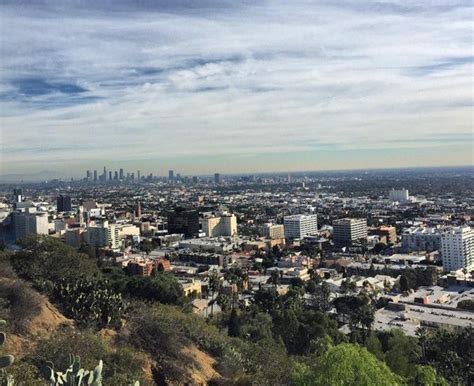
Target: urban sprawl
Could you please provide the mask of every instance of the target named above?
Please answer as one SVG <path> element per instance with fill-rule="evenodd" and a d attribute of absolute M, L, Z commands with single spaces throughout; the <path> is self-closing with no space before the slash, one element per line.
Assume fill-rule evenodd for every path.
<path fill-rule="evenodd" d="M 332 300 L 349 293 L 369 293 L 376 303 L 374 330 L 389 330 L 396 327 L 413 337 L 419 327 L 452 329 L 474 325 L 472 306 L 474 299 L 474 198 L 456 190 L 467 170 L 413 171 L 306 173 L 230 176 L 218 174 L 206 177 L 184 177 L 170 170 L 167 177 L 143 175 L 139 172 L 109 171 L 104 167 L 103 172 L 87 171 L 84 178 L 67 181 L 54 180 L 40 183 L 4 184 L 0 186 L 0 223 L 1 241 L 4 247 L 15 249 L 17 241 L 31 235 L 50 235 L 73 247 L 91 250 L 99 258 L 124 270 L 131 276 L 151 276 L 160 271 L 170 272 L 177 278 L 187 296 L 191 298 L 194 312 L 206 316 L 220 312 L 221 302 L 215 301 L 218 294 L 213 289 L 212 277 L 219 281 L 219 291 L 242 304 L 251 303 L 256 292 L 263 288 L 275 288 L 278 294 L 286 294 L 290 286 L 303 285 L 314 277 L 326 282 Z M 232 268 L 238 269 L 242 279 L 238 284 L 223 273 Z M 340 331 L 349 331 L 348 326 L 341 324 Z"/>

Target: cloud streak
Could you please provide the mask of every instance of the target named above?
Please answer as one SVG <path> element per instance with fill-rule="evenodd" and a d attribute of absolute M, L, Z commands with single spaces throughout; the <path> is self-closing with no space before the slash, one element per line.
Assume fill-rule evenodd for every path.
<path fill-rule="evenodd" d="M 459 135 L 472 131 L 472 4 L 463 1 L 441 0 L 436 2 L 372 1 L 339 0 L 330 2 L 294 1 L 147 1 L 100 1 L 86 10 L 79 1 L 4 2 L 1 6 L 0 81 L 1 164 L 10 170 L 20 163 L 43 169 L 45 161 L 69 159 L 72 147 L 77 169 L 90 160 L 134 159 L 187 156 L 202 159 L 212 156 L 251 154 L 265 164 L 265 156 L 286 152 L 336 151 L 339 158 L 346 151 L 367 149 L 381 152 L 397 148 L 414 149 L 443 144 L 440 139 L 448 132 L 445 144 L 458 143 Z M 212 171 L 213 160 L 202 162 L 203 172 Z M 464 152 L 462 163 L 470 162 Z"/>

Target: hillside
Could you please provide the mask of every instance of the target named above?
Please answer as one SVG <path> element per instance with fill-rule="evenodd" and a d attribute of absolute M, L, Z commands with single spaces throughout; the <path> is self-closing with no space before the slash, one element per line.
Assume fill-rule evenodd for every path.
<path fill-rule="evenodd" d="M 2 347 L 2 351 L 15 356 L 14 373 L 20 373 L 19 369 L 23 369 L 25 363 L 42 361 L 43 351 L 51 351 L 51 356 L 47 360 L 61 360 L 58 355 L 56 346 L 61 344 L 61 337 L 57 343 L 53 342 L 63 335 L 65 330 L 67 334 L 81 335 L 81 331 L 75 325 L 74 321 L 64 316 L 44 295 L 40 294 L 29 286 L 22 280 L 3 277 L 0 281 L 0 299 L 4 300 L 9 299 L 10 311 L 16 314 L 16 310 L 22 307 L 21 301 L 27 299 L 32 302 L 29 306 L 31 314 L 25 319 L 19 321 L 15 319 L 19 314 L 9 318 L 7 310 L 3 308 L 3 314 L 7 314 L 8 332 L 6 344 Z M 131 354 L 138 359 L 141 373 L 141 385 L 150 385 L 163 382 L 167 384 L 178 384 L 185 383 L 195 385 L 207 384 L 211 379 L 216 379 L 220 377 L 214 368 L 216 360 L 193 344 L 189 343 L 180 349 L 183 361 L 179 362 L 169 358 L 164 355 L 158 364 L 149 354 L 138 352 Z M 123 341 L 113 329 L 102 329 L 95 333 L 96 342 L 97 346 L 103 346 L 111 357 L 120 356 L 123 348 Z M 75 355 L 77 350 L 76 345 L 72 344 L 65 350 Z M 13 290 L 18 295 L 25 291 L 27 297 L 19 296 L 15 299 L 11 298 Z M 116 365 L 105 360 L 104 367 Z M 45 342 L 54 343 L 50 346 L 46 345 L 48 349 L 44 350 Z M 170 381 L 169 368 L 173 371 L 172 381 Z M 177 379 L 176 374 L 181 374 Z"/>

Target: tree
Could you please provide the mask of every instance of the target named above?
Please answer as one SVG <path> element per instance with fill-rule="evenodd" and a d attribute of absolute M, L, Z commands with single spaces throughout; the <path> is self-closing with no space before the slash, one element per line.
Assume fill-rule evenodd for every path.
<path fill-rule="evenodd" d="M 125 293 L 129 296 L 144 300 L 153 301 L 157 301 L 164 304 L 181 304 L 184 300 L 184 295 L 182 287 L 173 274 L 165 273 L 158 273 L 157 275 L 148 277 L 132 277 L 126 286 Z"/>
<path fill-rule="evenodd" d="M 40 285 L 47 281 L 58 281 L 64 279 L 75 279 L 78 275 L 85 276 L 97 276 L 99 273 L 96 260 L 84 254 L 79 253 L 73 248 L 67 245 L 61 241 L 52 237 L 43 235 L 39 236 L 29 236 L 18 243 L 24 249 L 14 254 L 11 258 L 11 263 L 14 270 L 23 278 L 31 280 Z"/>
<path fill-rule="evenodd" d="M 313 291 L 311 299 L 314 306 L 317 310 L 324 312 L 328 312 L 332 307 L 330 300 L 331 292 L 328 284 L 325 281 L 315 287 Z"/>
<path fill-rule="evenodd" d="M 213 312 L 214 304 L 216 301 L 215 297 L 216 293 L 218 293 L 221 287 L 221 282 L 218 274 L 214 271 L 213 270 L 209 276 L 209 282 L 208 287 L 211 294 L 211 302 L 210 300 L 211 308 L 211 315 L 213 315 Z"/>
<path fill-rule="evenodd" d="M 419 345 L 421 350 L 421 361 L 422 363 L 426 363 L 426 344 L 428 340 L 429 336 L 427 328 L 421 327 L 415 331 L 415 335 L 417 336 Z"/>
<path fill-rule="evenodd" d="M 426 361 L 436 369 L 437 373 L 444 377 L 451 384 L 471 384 L 474 378 L 473 370 L 474 366 L 474 328 L 468 327 L 457 330 L 452 330 L 438 329 L 430 333 L 427 338 L 425 352 L 426 350 Z"/>
<path fill-rule="evenodd" d="M 401 330 L 396 329 L 391 331 L 388 341 L 388 349 L 385 354 L 385 358 L 386 362 L 395 373 L 405 377 L 413 376 L 415 372 L 415 366 L 420 356 L 420 350 L 414 338 L 406 336 Z"/>
<path fill-rule="evenodd" d="M 463 310 L 474 311 L 474 300 L 469 299 L 465 299 L 458 302 L 457 307 L 458 308 Z"/>
<path fill-rule="evenodd" d="M 153 251 L 153 245 L 151 241 L 147 239 L 145 239 L 140 243 L 139 247 L 141 251 L 146 253 L 147 255 Z"/>
<path fill-rule="evenodd" d="M 253 300 L 254 304 L 263 312 L 272 313 L 276 310 L 281 307 L 282 302 L 274 288 L 269 289 L 259 289 L 255 294 Z"/>
<path fill-rule="evenodd" d="M 372 250 L 373 253 L 376 254 L 380 254 L 383 250 L 387 248 L 387 245 L 384 243 L 377 243 Z"/>
<path fill-rule="evenodd" d="M 376 356 L 378 360 L 384 360 L 384 354 L 383 350 L 382 345 L 376 334 L 372 332 L 368 337 L 365 342 L 365 346 L 369 352 Z"/>
<path fill-rule="evenodd" d="M 276 287 L 277 287 L 279 280 L 279 271 L 275 269 L 276 270 L 272 270 L 271 273 L 270 282 Z"/>
<path fill-rule="evenodd" d="M 420 386 L 430 385 L 443 386 L 449 386 L 448 382 L 441 376 L 439 376 L 434 368 L 430 366 L 423 366 L 417 365 L 414 376 L 410 380 L 413 385 Z"/>
<path fill-rule="evenodd" d="M 240 329 L 240 337 L 244 339 L 249 341 L 256 342 L 263 340 L 267 340 L 272 339 L 272 332 L 273 324 L 272 317 L 268 313 L 260 312 L 254 309 L 255 310 L 244 311 L 239 314 Z"/>
<path fill-rule="evenodd" d="M 353 333 L 360 329 L 363 335 L 364 340 L 370 332 L 374 319 L 375 310 L 370 301 L 370 299 L 364 296 L 343 296 L 335 299 L 333 302 L 338 314 L 341 318 L 344 324 L 347 320 L 349 323 L 349 327 Z"/>
<path fill-rule="evenodd" d="M 341 293 L 345 294 L 346 293 L 352 293 L 356 292 L 357 288 L 356 283 L 348 278 L 341 282 L 341 286 L 340 289 Z"/>
<path fill-rule="evenodd" d="M 354 325 L 353 329 L 357 327 L 361 328 L 364 340 L 366 339 L 370 332 L 375 319 L 375 310 L 373 306 L 367 298 L 366 303 L 354 311 L 351 316 L 351 325 Z"/>
<path fill-rule="evenodd" d="M 297 384 L 310 385 L 359 385 L 374 386 L 383 385 L 387 386 L 392 385 L 400 385 L 402 380 L 390 371 L 388 367 L 365 349 L 357 345 L 344 343 L 329 349 L 327 353 L 323 356 L 319 364 L 313 369 L 306 367 L 298 370 L 296 375 L 301 381 Z"/>
<path fill-rule="evenodd" d="M 406 292 L 410 290 L 410 285 L 408 279 L 405 275 L 401 275 L 399 281 L 400 279 L 400 291 L 402 292 Z"/>
<path fill-rule="evenodd" d="M 229 309 L 233 309 L 232 305 L 232 301 L 230 296 L 224 293 L 220 292 L 215 300 L 216 302 L 223 312 L 225 312 L 229 310 Z"/>
<path fill-rule="evenodd" d="M 228 328 L 228 335 L 234 337 L 236 337 L 240 336 L 240 319 L 237 313 L 236 309 L 232 309 L 229 317 Z"/>

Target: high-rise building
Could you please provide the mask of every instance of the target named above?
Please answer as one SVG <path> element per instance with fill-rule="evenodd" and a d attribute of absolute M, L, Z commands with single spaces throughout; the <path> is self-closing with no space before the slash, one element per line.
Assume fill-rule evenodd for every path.
<path fill-rule="evenodd" d="M 71 197 L 62 195 L 61 195 L 57 197 L 57 211 L 60 212 L 68 212 L 72 211 Z"/>
<path fill-rule="evenodd" d="M 204 218 L 202 222 L 202 229 L 205 234 L 209 237 L 230 236 L 237 236 L 237 219 L 235 215 L 227 213 L 223 213 L 217 216 L 209 216 Z"/>
<path fill-rule="evenodd" d="M 112 179 L 112 171 L 110 171 L 108 172 L 109 178 L 108 178 L 110 182 Z"/>
<path fill-rule="evenodd" d="M 66 244 L 76 248 L 80 247 L 81 245 L 84 241 L 84 229 L 82 228 L 72 228 L 66 230 L 64 239 Z"/>
<path fill-rule="evenodd" d="M 403 189 L 396 190 L 394 189 L 390 190 L 389 194 L 389 198 L 391 201 L 403 203 L 407 202 L 409 199 L 409 193 L 407 189 L 401 188 Z"/>
<path fill-rule="evenodd" d="M 366 242 L 368 234 L 367 225 L 367 220 L 360 218 L 342 218 L 344 219 L 333 220 L 333 240 L 335 245 L 340 247 L 345 246 L 350 246 L 355 243 Z"/>
<path fill-rule="evenodd" d="M 141 174 L 140 170 L 137 170 L 137 179 L 139 183 L 141 179 Z"/>
<path fill-rule="evenodd" d="M 118 180 L 118 173 L 116 170 L 114 173 L 114 180 Z"/>
<path fill-rule="evenodd" d="M 221 182 L 221 177 L 219 173 L 215 173 L 214 176 L 214 180 L 215 184 L 220 184 Z"/>
<path fill-rule="evenodd" d="M 31 208 L 27 208 L 23 211 L 14 212 L 12 217 L 14 230 L 15 230 L 15 239 L 18 240 L 23 238 L 29 235 L 36 234 L 43 234 L 47 235 L 49 233 L 48 218 L 48 214 L 45 212 L 37 212 L 35 207 Z"/>
<path fill-rule="evenodd" d="M 88 170 L 86 172 L 86 179 L 89 181 L 91 178 L 91 172 L 92 171 Z"/>
<path fill-rule="evenodd" d="M 174 180 L 174 172 L 173 170 L 169 170 L 168 175 L 168 179 L 171 180 L 169 181 Z"/>
<path fill-rule="evenodd" d="M 300 239 L 317 233 L 317 215 L 304 215 L 300 214 L 298 215 L 284 216 L 284 229 L 285 237 L 289 239 Z"/>
<path fill-rule="evenodd" d="M 21 203 L 22 201 L 22 189 L 18 188 L 16 188 L 13 190 L 14 202 L 17 203 Z"/>
<path fill-rule="evenodd" d="M 124 172 L 123 168 L 120 168 L 119 173 L 119 179 L 122 180 L 124 179 Z"/>
<path fill-rule="evenodd" d="M 182 208 L 176 208 L 173 212 L 168 213 L 168 233 L 173 234 L 184 234 L 186 238 L 196 237 L 199 233 L 199 214 L 197 210 L 188 209 Z"/>
<path fill-rule="evenodd" d="M 142 214 L 141 208 L 141 204 L 139 200 L 137 203 L 137 207 L 136 214 L 137 218 L 140 219 Z"/>
<path fill-rule="evenodd" d="M 264 236 L 273 239 L 281 239 L 285 237 L 284 229 L 284 225 L 281 224 L 277 224 L 267 223 L 262 226 L 262 232 Z"/>
<path fill-rule="evenodd" d="M 93 175 L 93 181 L 96 182 L 97 182 L 97 170 L 94 170 Z"/>
<path fill-rule="evenodd" d="M 114 249 L 120 248 L 119 229 L 113 224 L 109 224 L 107 220 L 103 222 L 88 225 L 87 230 L 86 239 L 88 244 L 94 247 L 102 248 L 107 247 Z"/>
<path fill-rule="evenodd" d="M 452 228 L 442 233 L 441 240 L 441 254 L 444 271 L 454 271 L 462 269 L 467 269 L 468 272 L 474 270 L 474 230 L 469 227 L 459 227 L 455 228 Z"/>

